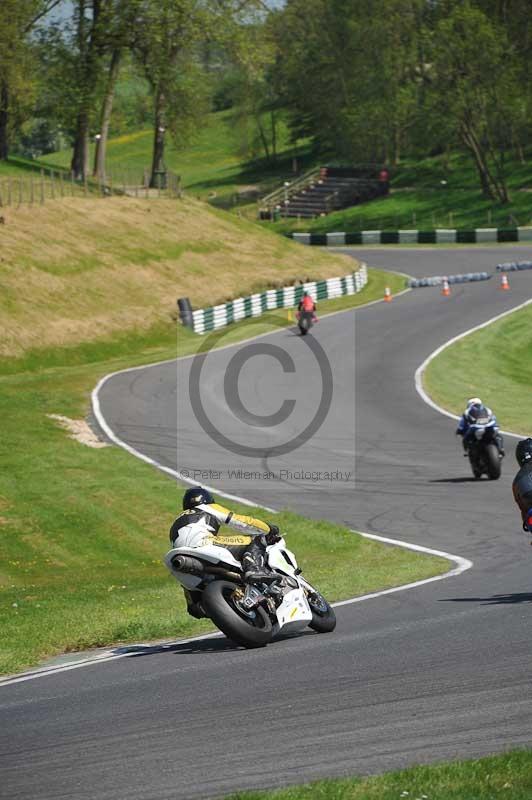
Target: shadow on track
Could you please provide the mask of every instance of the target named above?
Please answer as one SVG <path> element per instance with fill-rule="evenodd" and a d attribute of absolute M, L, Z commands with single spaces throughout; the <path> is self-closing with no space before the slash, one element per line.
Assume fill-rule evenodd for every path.
<path fill-rule="evenodd" d="M 433 479 L 428 482 L 432 483 L 460 483 L 469 482 L 482 483 L 481 479 L 476 479 L 472 476 L 465 477 L 455 477 L 449 478 Z"/>
<path fill-rule="evenodd" d="M 439 600 L 439 602 L 478 602 L 484 605 L 513 604 L 529 602 L 532 603 L 532 593 L 522 593 L 495 595 L 488 597 L 476 597 L 448 598 Z"/>
<path fill-rule="evenodd" d="M 127 655 L 132 658 L 166 653 L 177 655 L 191 655 L 215 653 L 247 649 L 219 634 L 207 639 L 175 643 L 147 645 L 135 645 L 119 647 L 113 650 L 113 654 Z M 315 631 L 306 631 L 278 636 L 271 642 L 270 646 L 294 638 L 301 638 L 307 636 L 316 636 Z"/>

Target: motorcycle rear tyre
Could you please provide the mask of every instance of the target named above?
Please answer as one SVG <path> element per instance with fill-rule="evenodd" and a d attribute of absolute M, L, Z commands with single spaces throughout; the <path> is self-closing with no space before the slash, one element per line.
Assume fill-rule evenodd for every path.
<path fill-rule="evenodd" d="M 486 452 L 487 472 L 489 479 L 494 480 L 499 479 L 501 472 L 501 461 L 498 449 L 495 444 L 488 444 L 486 447 Z"/>
<path fill-rule="evenodd" d="M 230 598 L 233 591 L 237 588 L 235 584 L 229 581 L 215 580 L 208 585 L 203 593 L 202 603 L 207 614 L 221 631 L 234 642 L 246 648 L 256 648 L 265 646 L 272 640 L 272 623 L 266 611 L 262 607 L 255 608 L 257 625 L 244 616 L 239 614 L 236 609 L 231 603 Z"/>

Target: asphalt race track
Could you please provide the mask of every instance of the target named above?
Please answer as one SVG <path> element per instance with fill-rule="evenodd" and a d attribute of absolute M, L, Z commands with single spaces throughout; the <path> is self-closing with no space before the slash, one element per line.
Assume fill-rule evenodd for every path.
<path fill-rule="evenodd" d="M 448 339 L 532 297 L 532 273 L 510 274 L 511 292 L 499 291 L 498 280 L 453 286 L 451 298 L 443 298 L 437 288 L 416 289 L 393 300 L 322 319 L 310 335 L 322 348 L 317 362 L 332 369 L 333 391 L 323 424 L 309 440 L 297 436 L 326 402 L 315 354 L 304 339 L 285 329 L 259 340 L 207 356 L 200 379 L 201 395 L 209 421 L 203 430 L 193 413 L 188 388 L 192 359 L 119 374 L 105 383 L 99 398 L 108 423 L 122 440 L 172 469 L 212 471 L 202 482 L 276 509 L 287 507 L 311 517 L 332 519 L 352 527 L 454 553 L 474 561 L 473 568 L 457 577 L 337 609 L 338 625 L 333 635 L 304 634 L 252 652 L 236 649 L 221 636 L 0 688 L 2 728 L 0 796 L 12 799 L 29 798 L 117 800 L 217 797 L 238 789 L 277 786 L 331 776 L 376 773 L 418 763 L 477 756 L 530 745 L 532 738 L 531 654 L 532 550 L 522 532 L 509 487 L 516 469 L 511 438 L 499 482 L 473 482 L 452 422 L 423 403 L 414 388 L 414 371 L 433 350 Z M 356 249 L 369 264 L 419 276 L 491 269 L 501 261 L 531 258 L 531 248 L 501 247 Z M 272 415 L 295 399 L 295 411 L 274 428 L 256 425 L 258 415 Z M 223 385 L 231 396 L 240 369 L 240 397 L 231 398 L 233 412 L 227 411 Z M 237 478 L 228 469 L 270 473 L 265 477 Z M 231 451 L 211 439 L 221 434 L 233 442 Z M 298 449 L 282 453 L 282 444 L 295 436 Z M 315 481 L 306 471 L 340 472 Z M 167 544 L 167 531 L 161 531 L 161 557 Z M 255 448 L 255 455 L 238 452 L 244 446 Z"/>

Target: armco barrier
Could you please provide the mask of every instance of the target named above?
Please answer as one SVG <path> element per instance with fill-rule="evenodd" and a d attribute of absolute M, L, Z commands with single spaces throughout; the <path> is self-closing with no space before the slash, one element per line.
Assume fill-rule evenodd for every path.
<path fill-rule="evenodd" d="M 362 263 L 360 269 L 343 277 L 339 277 L 269 290 L 246 297 L 240 298 L 212 307 L 194 311 L 192 315 L 193 323 L 193 330 L 197 333 L 202 333 L 224 327 L 232 322 L 251 317 L 259 316 L 265 312 L 281 308 L 293 307 L 297 305 L 305 290 L 316 300 L 329 299 L 359 292 L 367 283 L 368 277 L 366 264 Z"/>
<path fill-rule="evenodd" d="M 513 228 L 491 228 L 466 230 L 460 229 L 437 229 L 428 231 L 410 230 L 383 231 L 379 230 L 373 230 L 354 232 L 308 233 L 290 233 L 287 235 L 297 242 L 309 245 L 334 246 L 380 244 L 404 244 L 475 243 L 506 242 L 515 242 L 519 241 L 532 242 L 532 227 Z"/>
<path fill-rule="evenodd" d="M 446 276 L 434 276 L 415 279 L 410 279 L 408 282 L 408 288 L 417 288 L 441 285 L 446 280 L 448 284 L 452 284 L 489 280 L 492 276 L 486 272 L 479 272 L 475 273 L 458 274 Z"/>
<path fill-rule="evenodd" d="M 509 262 L 500 264 L 495 267 L 498 272 L 517 271 L 524 270 L 528 270 L 532 269 L 532 261 L 524 261 L 522 262 Z"/>

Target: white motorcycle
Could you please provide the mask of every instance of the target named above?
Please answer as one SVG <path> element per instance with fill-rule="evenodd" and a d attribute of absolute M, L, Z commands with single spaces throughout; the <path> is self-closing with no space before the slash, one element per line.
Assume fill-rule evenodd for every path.
<path fill-rule="evenodd" d="M 183 587 L 198 597 L 197 604 L 222 632 L 234 642 L 247 648 L 264 647 L 277 635 L 297 632 L 308 626 L 319 633 L 332 632 L 337 624 L 334 611 L 322 595 L 302 577 L 294 555 L 282 539 L 266 548 L 266 562 L 272 573 L 270 580 L 255 584 L 244 584 L 241 564 L 225 547 L 209 543 L 198 547 L 179 547 L 171 549 L 163 559 L 171 573 Z"/>

